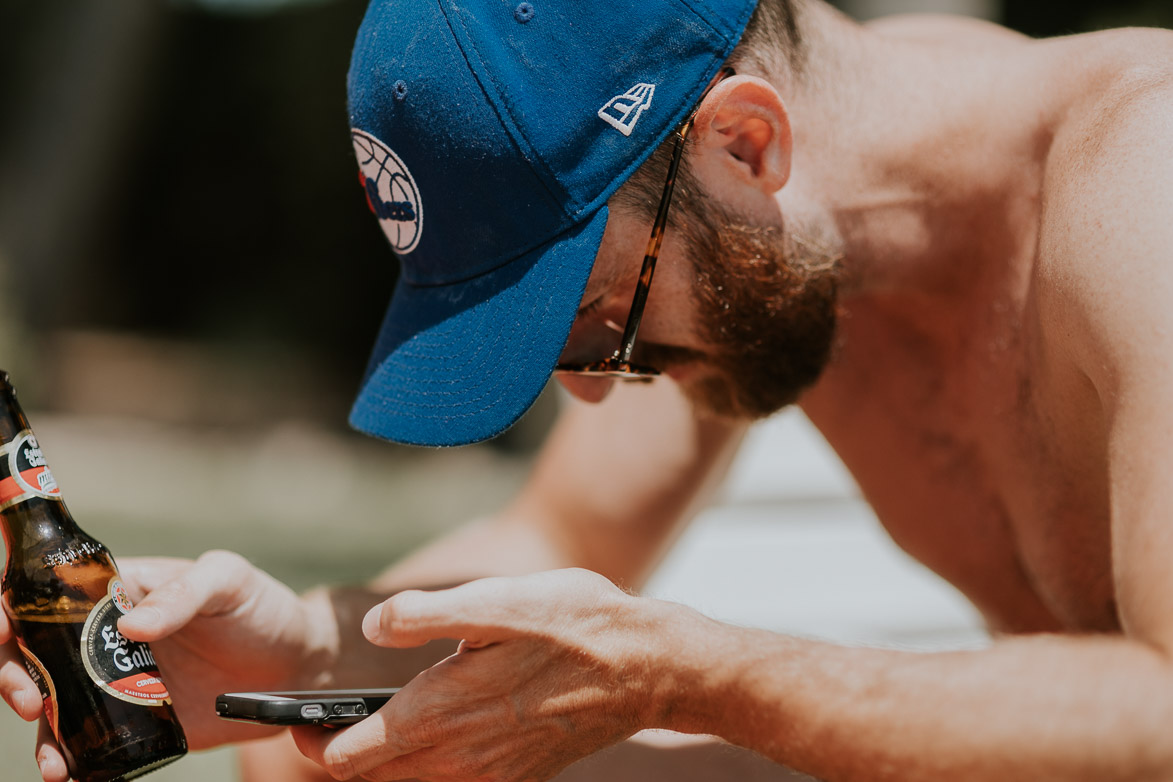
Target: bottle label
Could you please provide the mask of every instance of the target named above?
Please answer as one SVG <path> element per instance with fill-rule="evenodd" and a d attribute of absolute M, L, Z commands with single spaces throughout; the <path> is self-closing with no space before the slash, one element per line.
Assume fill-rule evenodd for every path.
<path fill-rule="evenodd" d="M 44 665 L 23 643 L 18 636 L 17 643 L 23 655 L 28 673 L 42 694 L 46 718 L 54 736 L 60 739 L 60 735 L 58 727 L 58 710 L 56 688 Z"/>
<path fill-rule="evenodd" d="M 82 660 L 91 679 L 102 689 L 118 699 L 135 704 L 154 706 L 169 702 L 170 697 L 149 646 L 126 638 L 117 630 L 117 620 L 133 607 L 126 590 L 118 578 L 114 578 L 109 583 L 107 596 L 97 603 L 91 611 L 83 627 L 80 644 Z"/>
<path fill-rule="evenodd" d="M 62 500 L 60 490 L 46 462 L 45 458 L 34 434 L 27 429 L 22 431 L 11 441 L 0 447 L 0 511 L 35 497 L 53 500 Z"/>

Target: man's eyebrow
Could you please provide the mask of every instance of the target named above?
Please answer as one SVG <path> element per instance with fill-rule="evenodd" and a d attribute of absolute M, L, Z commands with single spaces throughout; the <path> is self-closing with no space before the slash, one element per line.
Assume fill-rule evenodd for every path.
<path fill-rule="evenodd" d="M 580 306 L 577 311 L 576 317 L 583 315 L 598 308 L 607 294 L 614 286 L 620 276 L 618 267 L 614 265 L 605 273 L 603 278 L 595 284 L 593 294 L 590 300 Z M 589 293 L 584 289 L 584 301 Z M 588 289 L 592 282 L 588 279 Z"/>
<path fill-rule="evenodd" d="M 601 304 L 603 297 L 602 293 L 601 295 L 596 296 L 589 302 L 579 307 L 576 314 L 576 318 L 590 313 L 597 309 Z"/>

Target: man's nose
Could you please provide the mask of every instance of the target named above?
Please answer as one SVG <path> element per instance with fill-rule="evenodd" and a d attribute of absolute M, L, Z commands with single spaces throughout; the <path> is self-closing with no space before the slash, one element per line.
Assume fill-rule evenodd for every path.
<path fill-rule="evenodd" d="M 555 377 L 571 395 L 582 401 L 589 403 L 597 403 L 602 401 L 610 392 L 617 380 L 612 377 L 595 377 L 576 375 L 569 373 L 557 373 Z"/>

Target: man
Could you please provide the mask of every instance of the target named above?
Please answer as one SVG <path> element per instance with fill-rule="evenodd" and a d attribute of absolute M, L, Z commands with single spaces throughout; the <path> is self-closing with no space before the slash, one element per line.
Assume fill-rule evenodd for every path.
<path fill-rule="evenodd" d="M 1035 42 L 983 23 L 931 18 L 898 19 L 860 28 L 816 0 L 763 0 L 742 37 L 751 2 L 373 4 L 359 35 L 349 88 L 363 186 L 405 268 L 351 422 L 377 436 L 447 445 L 490 436 L 521 415 L 559 361 L 565 387 L 583 400 L 558 424 L 529 484 L 511 507 L 408 558 L 368 592 L 336 590 L 298 598 L 230 554 L 128 568 L 145 598 L 119 626 L 129 637 L 152 641 L 196 747 L 245 737 L 209 714 L 210 695 L 227 689 L 381 684 L 444 654 L 433 644 L 460 640 L 459 652 L 420 673 L 378 714 L 344 731 L 295 730 L 299 749 L 337 779 L 547 780 L 575 761 L 649 727 L 715 736 L 825 780 L 1173 779 L 1173 482 L 1173 309 L 1173 64 L 1173 34 L 1138 29 Z M 612 585 L 637 586 L 722 470 L 748 420 L 796 400 L 836 449 L 895 541 L 967 594 L 996 634 L 989 649 L 935 655 L 843 647 L 719 624 L 685 608 L 632 595 Z M 33 719 L 40 705 L 9 644 L 1 691 L 19 713 Z M 672 167 L 676 136 L 688 136 L 665 231 L 646 241 Z M 674 380 L 619 387 L 600 368 L 633 375 L 657 369 Z M 44 739 L 39 750 L 45 780 L 63 779 L 61 755 Z M 400 589 L 457 583 L 503 574 L 432 593 Z"/>

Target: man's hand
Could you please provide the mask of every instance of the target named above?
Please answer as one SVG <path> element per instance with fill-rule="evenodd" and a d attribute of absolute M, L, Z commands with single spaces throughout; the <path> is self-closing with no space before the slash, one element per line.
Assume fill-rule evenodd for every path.
<path fill-rule="evenodd" d="M 512 781 L 549 779 L 568 764 L 641 730 L 653 693 L 650 661 L 656 640 L 656 621 L 639 609 L 644 602 L 621 591 L 604 578 L 585 570 L 560 570 L 518 578 L 489 578 L 440 592 L 404 591 L 371 610 L 363 624 L 364 634 L 376 645 L 399 648 L 416 646 L 437 638 L 462 639 L 459 651 L 417 676 L 379 712 L 362 722 L 340 731 L 295 727 L 294 738 L 302 752 L 340 780 L 359 775 L 372 780 L 431 779 Z"/>
<path fill-rule="evenodd" d="M 263 736 L 276 730 L 223 721 L 214 715 L 215 696 L 224 691 L 290 688 L 299 678 L 320 638 L 309 616 L 310 609 L 296 594 L 240 557 L 226 552 L 209 552 L 194 562 L 175 559 L 145 559 L 120 561 L 121 576 L 136 603 L 135 609 L 119 621 L 119 631 L 133 640 L 150 642 L 192 750 L 228 742 Z M 0 693 L 20 716 L 28 721 L 42 714 L 40 693 L 26 673 L 6 618 L 0 617 Z M 64 760 L 42 716 L 36 757 L 46 782 L 64 782 L 68 777 Z"/>

